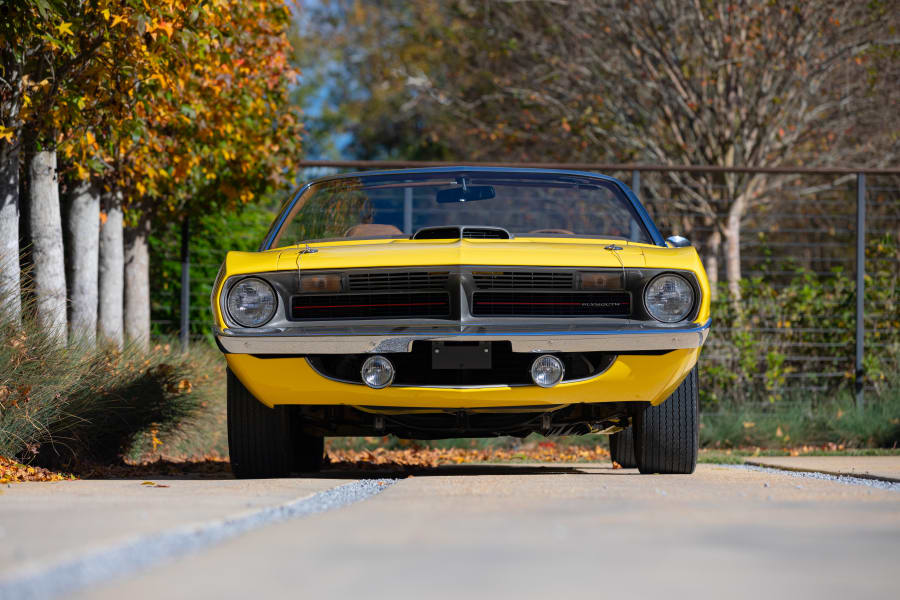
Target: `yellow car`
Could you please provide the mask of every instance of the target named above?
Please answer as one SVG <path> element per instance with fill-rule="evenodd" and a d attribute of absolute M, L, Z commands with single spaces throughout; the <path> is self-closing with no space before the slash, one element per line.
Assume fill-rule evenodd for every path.
<path fill-rule="evenodd" d="M 473 167 L 448 167 L 337 175 L 310 182 L 284 204 L 258 252 L 228 252 L 211 294 L 215 336 L 228 364 L 228 432 L 232 468 L 237 477 L 272 477 L 319 468 L 323 460 L 323 436 L 395 435 L 414 439 L 610 433 L 613 460 L 646 473 L 691 473 L 695 469 L 698 444 L 698 357 L 710 327 L 709 284 L 698 254 L 683 237 L 663 238 L 631 189 L 615 178 L 575 171 Z"/>

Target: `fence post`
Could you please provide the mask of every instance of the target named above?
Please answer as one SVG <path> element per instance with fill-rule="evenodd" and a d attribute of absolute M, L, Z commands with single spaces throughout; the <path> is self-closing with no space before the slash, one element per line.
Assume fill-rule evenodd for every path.
<path fill-rule="evenodd" d="M 640 172 L 636 170 L 632 170 L 632 178 L 631 187 L 633 192 L 636 196 L 640 197 Z"/>
<path fill-rule="evenodd" d="M 181 233 L 181 272 L 180 317 L 180 341 L 182 352 L 187 352 L 189 340 L 190 314 L 190 264 L 189 249 L 190 237 L 189 216 L 186 212 L 182 222 Z"/>
<path fill-rule="evenodd" d="M 861 409 L 863 405 L 864 370 L 863 363 L 865 326 L 864 322 L 865 276 L 865 249 L 866 227 L 865 219 L 866 203 L 866 182 L 864 173 L 858 173 L 857 178 L 857 216 L 856 271 L 856 342 L 855 365 L 855 392 L 857 409 Z"/>

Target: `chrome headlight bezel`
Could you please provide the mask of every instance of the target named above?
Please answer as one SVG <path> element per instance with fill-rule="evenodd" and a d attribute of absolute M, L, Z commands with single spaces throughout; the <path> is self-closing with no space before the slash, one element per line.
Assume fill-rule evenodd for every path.
<path fill-rule="evenodd" d="M 251 328 L 261 327 L 271 321 L 275 316 L 277 312 L 279 304 L 279 297 L 273 285 L 264 279 L 254 276 L 244 277 L 228 285 L 225 294 L 223 305 L 229 320 L 240 327 Z M 238 288 L 249 283 L 263 284 L 260 289 L 267 290 L 271 297 L 271 302 L 263 318 L 256 321 L 251 321 L 243 319 L 235 311 L 231 301 Z"/>
<path fill-rule="evenodd" d="M 658 275 L 652 279 L 645 286 L 642 294 L 644 306 L 647 313 L 650 317 L 662 323 L 668 324 L 681 322 L 688 318 L 694 311 L 698 300 L 698 296 L 697 292 L 689 279 L 679 274 L 670 272 L 666 272 Z M 689 294 L 687 303 L 683 302 L 684 310 L 667 315 L 655 311 L 648 297 L 655 287 L 666 280 L 672 280 L 683 286 L 683 290 Z"/>

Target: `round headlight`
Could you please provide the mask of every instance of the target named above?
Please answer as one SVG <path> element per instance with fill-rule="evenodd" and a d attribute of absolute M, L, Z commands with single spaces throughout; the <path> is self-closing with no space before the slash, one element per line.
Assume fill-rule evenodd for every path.
<path fill-rule="evenodd" d="M 694 299 L 694 292 L 690 284 L 683 277 L 676 275 L 663 275 L 654 279 L 647 287 L 644 294 L 645 304 L 650 315 L 657 320 L 668 323 L 680 321 L 687 317 L 693 307 Z"/>
<path fill-rule="evenodd" d="M 563 379 L 564 373 L 564 366 L 561 360 L 555 356 L 551 355 L 541 355 L 533 363 L 531 369 L 532 378 L 535 384 L 541 387 L 547 388 L 555 386 Z"/>
<path fill-rule="evenodd" d="M 229 315 L 238 324 L 244 327 L 257 327 L 266 323 L 274 316 L 277 305 L 277 299 L 273 288 L 266 282 L 260 279 L 250 277 L 240 281 L 229 290 L 226 303 Z"/>
<path fill-rule="evenodd" d="M 380 389 L 389 386 L 393 381 L 395 373 L 392 363 L 386 358 L 380 355 L 375 355 L 367 359 L 363 364 L 361 371 L 361 376 L 365 384 L 374 389 Z"/>

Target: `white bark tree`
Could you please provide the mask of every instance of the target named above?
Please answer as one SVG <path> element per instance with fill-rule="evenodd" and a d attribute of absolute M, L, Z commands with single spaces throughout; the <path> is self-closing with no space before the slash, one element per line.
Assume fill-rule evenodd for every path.
<path fill-rule="evenodd" d="M 67 244 L 67 276 L 69 284 L 69 339 L 92 347 L 96 344 L 98 305 L 98 273 L 100 218 L 100 194 L 98 186 L 89 179 L 79 181 L 69 195 L 66 214 Z"/>
<path fill-rule="evenodd" d="M 56 155 L 55 151 L 36 151 L 29 161 L 29 214 L 32 248 L 33 278 L 37 320 L 39 325 L 58 341 L 59 345 L 65 345 L 67 328 L 66 285 L 63 243 Z"/>
<path fill-rule="evenodd" d="M 142 349 L 148 350 L 150 341 L 150 293 L 149 270 L 149 219 L 141 218 L 137 225 L 125 229 L 125 278 L 124 311 L 125 338 Z"/>
<path fill-rule="evenodd" d="M 21 303 L 19 249 L 19 150 L 6 142 L 0 142 L 0 303 L 2 303 L 2 318 L 17 322 L 21 319 Z"/>
<path fill-rule="evenodd" d="M 122 349 L 124 340 L 124 322 L 123 318 L 124 298 L 124 239 L 122 197 L 118 189 L 102 194 L 103 216 L 99 234 L 98 336 L 101 343 L 110 344 Z"/>
<path fill-rule="evenodd" d="M 4 316 L 18 322 L 21 317 L 21 276 L 19 258 L 20 204 L 19 200 L 20 186 L 20 142 L 19 138 L 21 99 L 23 86 L 22 67 L 12 48 L 4 46 L 0 51 L 0 63 L 4 69 L 0 81 L 0 128 L 7 132 L 6 137 L 0 140 L 0 299 L 4 304 Z"/>

